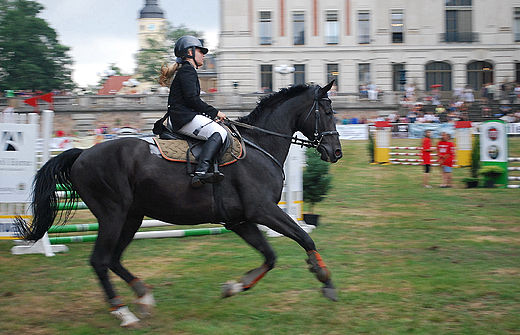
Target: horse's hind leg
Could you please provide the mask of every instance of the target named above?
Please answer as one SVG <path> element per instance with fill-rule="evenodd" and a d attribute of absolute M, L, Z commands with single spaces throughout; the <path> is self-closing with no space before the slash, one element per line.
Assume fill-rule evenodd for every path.
<path fill-rule="evenodd" d="M 265 263 L 259 267 L 249 271 L 240 279 L 238 283 L 231 281 L 224 283 L 222 290 L 223 297 L 229 297 L 243 291 L 250 289 L 269 271 L 275 266 L 276 255 L 262 232 L 258 229 L 257 225 L 249 222 L 241 222 L 243 223 L 225 225 L 227 228 L 233 231 L 258 251 L 262 253 L 265 259 Z"/>
<path fill-rule="evenodd" d="M 123 252 L 132 241 L 135 234 L 142 223 L 144 217 L 141 215 L 137 215 L 133 216 L 129 215 L 124 225 L 110 263 L 109 268 L 116 274 L 128 283 L 134 291 L 137 297 L 135 302 L 138 306 L 139 313 L 143 316 L 147 316 L 151 315 L 152 310 L 155 305 L 155 300 L 153 296 L 151 287 L 138 278 L 131 274 L 121 263 L 121 257 Z"/>

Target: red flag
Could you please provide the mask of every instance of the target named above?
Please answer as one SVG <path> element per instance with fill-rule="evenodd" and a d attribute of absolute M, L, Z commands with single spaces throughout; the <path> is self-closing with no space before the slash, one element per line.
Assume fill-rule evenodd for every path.
<path fill-rule="evenodd" d="M 39 97 L 39 99 L 43 100 L 52 104 L 53 102 L 53 93 L 51 92 L 49 93 L 48 93 Z"/>
<path fill-rule="evenodd" d="M 34 107 L 37 107 L 38 105 L 38 100 L 37 102 L 38 97 L 31 97 L 33 98 L 29 98 L 25 100 L 24 99 L 24 103 L 25 103 Z"/>

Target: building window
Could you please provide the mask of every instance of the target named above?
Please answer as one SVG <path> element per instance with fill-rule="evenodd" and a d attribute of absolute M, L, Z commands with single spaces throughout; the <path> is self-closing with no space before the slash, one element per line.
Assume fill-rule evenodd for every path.
<path fill-rule="evenodd" d="M 369 13 L 367 12 L 359 12 L 358 15 L 358 40 L 359 44 L 369 44 L 370 42 L 370 30 L 369 28 L 370 24 L 369 17 Z"/>
<path fill-rule="evenodd" d="M 327 11 L 326 14 L 326 22 L 325 26 L 326 42 L 328 44 L 338 44 L 339 42 L 339 31 L 338 12 L 335 10 L 331 11 Z"/>
<path fill-rule="evenodd" d="M 332 82 L 330 81 L 335 80 L 335 84 L 333 84 L 337 87 L 339 87 L 339 64 L 327 64 L 327 83 Z"/>
<path fill-rule="evenodd" d="M 294 38 L 294 45 L 304 45 L 305 43 L 305 26 L 304 13 L 302 12 L 294 12 L 293 15 Z"/>
<path fill-rule="evenodd" d="M 402 11 L 393 11 L 391 15 L 391 21 L 392 39 L 392 43 L 403 43 L 404 41 L 404 34 L 403 36 L 404 28 L 404 23 L 403 21 L 404 15 Z"/>
<path fill-rule="evenodd" d="M 305 78 L 305 65 L 303 64 L 295 64 L 294 67 L 295 71 L 294 72 L 294 85 L 302 85 L 306 83 Z"/>
<path fill-rule="evenodd" d="M 515 66 L 516 64 L 516 81 L 515 81 L 516 83 L 520 83 L 520 63 L 516 63 Z"/>
<path fill-rule="evenodd" d="M 261 90 L 265 93 L 272 92 L 273 86 L 273 69 L 272 65 L 261 65 Z"/>
<path fill-rule="evenodd" d="M 446 11 L 445 15 L 446 27 L 446 31 L 444 35 L 444 42 L 472 43 L 477 41 L 477 34 L 472 32 L 472 0 L 446 0 Z"/>
<path fill-rule="evenodd" d="M 359 91 L 363 93 L 367 93 L 367 86 L 370 82 L 370 64 L 368 63 L 362 63 L 358 65 L 358 73 Z"/>
<path fill-rule="evenodd" d="M 493 66 L 491 63 L 484 61 L 475 61 L 467 64 L 467 83 L 472 86 L 476 90 L 480 90 L 483 85 L 489 83 L 493 83 Z"/>
<path fill-rule="evenodd" d="M 514 19 L 514 28 L 515 38 L 515 42 L 520 42 L 520 8 L 515 8 Z"/>
<path fill-rule="evenodd" d="M 401 82 L 401 79 L 406 78 L 404 72 L 404 64 L 400 63 L 402 64 L 393 64 L 392 67 L 392 90 L 395 91 L 404 91 L 405 87 L 405 84 Z"/>
<path fill-rule="evenodd" d="M 426 86 L 425 91 L 430 90 L 435 87 L 440 90 L 445 91 L 452 91 L 452 69 L 450 64 L 446 62 L 430 62 L 425 66 L 426 82 Z M 443 86 L 436 86 L 441 85 Z"/>
<path fill-rule="evenodd" d="M 260 44 L 263 45 L 271 45 L 272 43 L 271 26 L 272 28 L 271 16 L 271 12 L 269 11 L 261 11 L 260 14 Z"/>

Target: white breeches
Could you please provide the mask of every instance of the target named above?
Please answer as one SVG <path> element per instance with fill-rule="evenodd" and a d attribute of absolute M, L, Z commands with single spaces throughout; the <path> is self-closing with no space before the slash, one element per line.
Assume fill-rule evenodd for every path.
<path fill-rule="evenodd" d="M 221 134 L 222 143 L 224 143 L 226 139 L 227 135 L 227 131 L 221 126 L 217 123 L 206 117 L 202 115 L 196 115 L 191 121 L 178 130 L 178 132 L 191 137 L 203 140 L 207 140 L 211 135 L 217 132 Z"/>

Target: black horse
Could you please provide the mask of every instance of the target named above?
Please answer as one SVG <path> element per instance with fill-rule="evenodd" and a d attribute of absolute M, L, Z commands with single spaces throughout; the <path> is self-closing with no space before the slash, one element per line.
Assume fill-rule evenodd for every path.
<path fill-rule="evenodd" d="M 332 82 L 325 87 L 301 85 L 283 89 L 261 100 L 252 112 L 239 120 L 240 132 L 247 144 L 247 157 L 220 169 L 227 176 L 221 184 L 207 185 L 196 189 L 191 187 L 185 164 L 173 163 L 150 153 L 149 143 L 134 137 L 104 142 L 86 150 L 71 149 L 48 161 L 36 174 L 33 187 L 33 223 L 17 218 L 16 224 L 23 239 L 34 241 L 41 239 L 52 225 L 67 222 L 72 212 L 58 212 L 57 203 L 63 201 L 73 201 L 70 196 L 60 199 L 56 192 L 56 185 L 61 184 L 81 198 L 99 221 L 99 230 L 91 258 L 91 264 L 95 270 L 104 289 L 113 314 L 122 320 L 122 326 L 136 325 L 140 322 L 119 299 L 109 280 L 109 269 L 126 281 L 134 290 L 145 313 L 154 305 L 151 289 L 122 266 L 120 260 L 123 252 L 129 244 L 146 216 L 174 224 L 220 223 L 237 234 L 265 256 L 265 264 L 250 271 L 236 283 L 228 282 L 224 287 L 223 296 L 229 296 L 251 288 L 275 265 L 276 255 L 257 225 L 264 225 L 294 240 L 307 251 L 309 268 L 324 285 L 321 292 L 332 300 L 338 299 L 330 275 L 310 236 L 277 205 L 281 197 L 284 179 L 282 167 L 288 153 L 295 131 L 301 131 L 309 140 L 303 144 L 316 147 L 323 160 L 334 163 L 343 156 L 330 100 L 326 97 Z"/>

